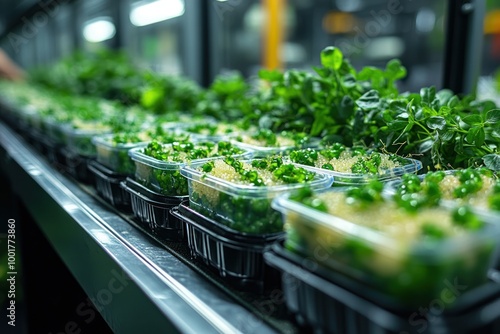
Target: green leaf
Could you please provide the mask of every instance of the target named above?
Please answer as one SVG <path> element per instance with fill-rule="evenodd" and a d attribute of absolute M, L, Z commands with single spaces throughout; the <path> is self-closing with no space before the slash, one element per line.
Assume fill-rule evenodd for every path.
<path fill-rule="evenodd" d="M 389 78 L 389 79 L 396 80 L 406 77 L 407 72 L 406 68 L 402 65 L 400 61 L 396 59 L 392 59 L 387 63 L 386 68 L 386 73 L 388 74 Z"/>
<path fill-rule="evenodd" d="M 392 112 L 393 110 L 395 114 L 406 112 L 407 102 L 407 101 L 398 100 L 394 100 L 389 103 L 389 108 Z"/>
<path fill-rule="evenodd" d="M 419 121 L 423 119 L 424 117 L 425 119 L 425 117 L 424 113 L 423 108 L 418 108 L 416 112 L 415 113 L 415 117 L 414 115 L 415 120 Z"/>
<path fill-rule="evenodd" d="M 389 123 L 393 121 L 394 120 L 393 118 L 390 110 L 385 110 L 382 114 L 382 118 L 385 123 Z"/>
<path fill-rule="evenodd" d="M 341 120 L 345 120 L 350 118 L 353 115 L 354 111 L 354 102 L 350 96 L 346 95 L 344 95 L 340 104 L 339 109 L 339 117 Z"/>
<path fill-rule="evenodd" d="M 475 144 L 477 148 L 479 148 L 484 144 L 485 140 L 485 132 L 483 127 L 480 127 L 476 136 L 475 140 Z"/>
<path fill-rule="evenodd" d="M 142 93 L 141 100 L 141 104 L 144 108 L 149 109 L 161 108 L 161 104 L 165 97 L 164 96 L 164 92 L 162 88 L 160 87 L 150 87 Z"/>
<path fill-rule="evenodd" d="M 397 131 L 405 128 L 408 124 L 408 122 L 404 121 L 395 121 L 389 124 L 388 125 L 388 129 L 392 131 Z"/>
<path fill-rule="evenodd" d="M 311 134 L 313 136 L 318 136 L 323 130 L 327 124 L 328 122 L 328 112 L 329 111 L 320 109 L 315 111 L 314 120 L 313 125 L 312 123 Z"/>
<path fill-rule="evenodd" d="M 452 91 L 448 89 L 443 89 L 436 93 L 436 96 L 439 101 L 441 106 L 444 106 L 448 104 L 450 100 L 454 97 L 454 95 Z"/>
<path fill-rule="evenodd" d="M 328 78 L 330 76 L 331 72 L 331 70 L 327 68 L 321 67 L 313 66 L 314 71 L 322 78 Z"/>
<path fill-rule="evenodd" d="M 415 104 L 413 100 L 409 102 L 406 107 L 406 112 L 408 116 L 409 119 L 413 119 L 414 117 L 414 112 L 415 108 L 414 106 Z"/>
<path fill-rule="evenodd" d="M 356 102 L 356 103 L 361 109 L 368 110 L 374 109 L 379 107 L 380 103 L 380 99 L 378 91 L 374 90 L 370 90 L 361 96 Z"/>
<path fill-rule="evenodd" d="M 473 144 L 478 131 L 478 127 L 473 127 L 469 129 L 467 134 L 466 137 L 466 141 L 471 144 Z"/>
<path fill-rule="evenodd" d="M 357 79 L 361 81 L 363 81 L 370 80 L 374 74 L 375 73 L 380 73 L 382 72 L 378 69 L 372 66 L 364 66 L 357 74 Z"/>
<path fill-rule="evenodd" d="M 453 130 L 445 130 L 445 131 L 439 134 L 439 139 L 444 142 L 447 142 L 453 139 L 455 134 Z"/>
<path fill-rule="evenodd" d="M 356 114 L 355 114 L 353 127 L 352 129 L 353 133 L 362 133 L 363 130 L 366 125 L 364 116 L 364 112 L 360 110 L 357 110 Z"/>
<path fill-rule="evenodd" d="M 348 74 L 344 76 L 342 80 L 342 85 L 346 88 L 350 89 L 355 87 L 357 83 L 355 78 L 352 74 Z"/>
<path fill-rule="evenodd" d="M 499 108 L 497 106 L 493 101 L 487 100 L 486 101 L 482 101 L 481 100 L 479 109 L 485 113 L 491 110 L 495 110 Z"/>
<path fill-rule="evenodd" d="M 323 121 L 318 118 L 314 120 L 311 130 L 311 135 L 313 136 L 317 136 L 321 133 L 324 128 L 325 125 Z"/>
<path fill-rule="evenodd" d="M 437 116 L 433 116 L 428 119 L 426 123 L 429 128 L 433 130 L 443 130 L 446 125 L 446 121 L 443 117 Z"/>
<path fill-rule="evenodd" d="M 438 115 L 436 111 L 436 110 L 431 107 L 425 105 L 421 108 L 423 115 L 424 118 L 436 116 Z"/>
<path fill-rule="evenodd" d="M 476 126 L 469 129 L 469 130 L 466 137 L 467 142 L 471 144 L 475 144 L 478 148 L 484 144 L 485 136 L 484 128 L 480 126 Z"/>
<path fill-rule="evenodd" d="M 429 139 L 420 144 L 419 149 L 419 153 L 424 153 L 430 150 L 434 144 L 434 141 L 431 139 Z"/>
<path fill-rule="evenodd" d="M 457 106 L 460 102 L 458 97 L 457 96 L 453 96 L 449 99 L 448 104 L 447 102 L 448 107 L 453 108 Z"/>
<path fill-rule="evenodd" d="M 439 115 L 444 116 L 448 116 L 449 114 L 454 112 L 453 109 L 446 105 L 440 107 L 438 113 Z"/>
<path fill-rule="evenodd" d="M 320 55 L 321 59 L 321 63 L 324 67 L 329 68 L 334 70 L 338 70 L 342 65 L 343 59 L 343 55 L 340 49 L 337 48 L 332 46 L 331 46 L 324 48 Z"/>
<path fill-rule="evenodd" d="M 378 68 L 370 66 L 365 66 L 357 75 L 357 79 L 360 81 L 371 81 L 372 85 L 371 89 L 379 89 L 383 87 L 385 83 L 385 78 L 384 74 L 382 70 Z"/>
<path fill-rule="evenodd" d="M 302 85 L 306 74 L 301 72 L 297 70 L 290 70 L 284 73 L 284 82 L 287 87 L 298 91 L 302 89 Z"/>
<path fill-rule="evenodd" d="M 278 70 L 260 70 L 258 73 L 259 78 L 264 80 L 272 82 L 281 81 L 283 80 L 283 73 Z"/>
<path fill-rule="evenodd" d="M 455 141 L 455 145 L 454 149 L 456 153 L 457 157 L 459 157 L 463 155 L 464 149 L 464 141 L 462 136 L 461 136 Z"/>
<path fill-rule="evenodd" d="M 411 131 L 411 128 L 412 130 L 414 124 L 416 123 L 412 122 L 409 122 L 406 126 L 403 131 L 403 133 L 407 133 L 407 132 Z"/>
<path fill-rule="evenodd" d="M 467 124 L 472 126 L 473 125 L 480 124 L 482 123 L 482 119 L 479 115 L 475 114 L 471 115 L 470 115 L 463 118 L 462 121 Z"/>
<path fill-rule="evenodd" d="M 436 96 L 436 91 L 435 87 L 431 86 L 433 87 L 426 87 L 421 89 L 420 92 L 421 98 L 421 102 L 424 103 L 431 104 L 434 100 Z"/>
<path fill-rule="evenodd" d="M 485 123 L 490 124 L 494 124 L 500 122 L 500 109 L 492 109 L 494 110 L 489 110 L 486 114 L 486 119 Z"/>
<path fill-rule="evenodd" d="M 500 171 L 500 154 L 490 154 L 483 156 L 482 159 L 486 167 L 492 170 L 496 171 Z"/>

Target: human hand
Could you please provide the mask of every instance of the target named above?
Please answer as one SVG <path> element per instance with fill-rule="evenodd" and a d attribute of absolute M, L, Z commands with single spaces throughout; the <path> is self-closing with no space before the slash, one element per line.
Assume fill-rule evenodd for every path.
<path fill-rule="evenodd" d="M 18 81 L 23 80 L 24 76 L 24 74 L 23 70 L 16 65 L 3 50 L 0 50 L 0 78 L 4 78 L 10 80 Z"/>

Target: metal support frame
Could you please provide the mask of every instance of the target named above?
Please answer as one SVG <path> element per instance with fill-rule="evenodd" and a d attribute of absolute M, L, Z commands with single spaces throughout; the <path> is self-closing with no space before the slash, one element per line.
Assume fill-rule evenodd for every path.
<path fill-rule="evenodd" d="M 451 0 L 448 2 L 446 34 L 446 40 L 444 64 L 443 87 L 450 89 L 457 94 L 465 94 L 474 93 L 481 66 L 481 61 L 483 38 L 483 23 L 485 11 L 485 0 Z"/>

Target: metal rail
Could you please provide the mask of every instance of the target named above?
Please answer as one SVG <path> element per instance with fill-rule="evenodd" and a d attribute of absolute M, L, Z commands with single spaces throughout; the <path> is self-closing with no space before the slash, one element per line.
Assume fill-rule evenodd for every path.
<path fill-rule="evenodd" d="M 109 302 L 101 303 L 101 314 L 115 333 L 141 333 L 147 328 L 148 333 L 184 332 L 182 333 L 274 333 L 275 330 L 178 258 L 125 221 L 121 216 L 107 208 L 76 184 L 54 169 L 9 128 L 0 122 L 0 166 L 15 183 L 15 190 L 35 219 L 40 228 L 89 297 L 98 300 L 106 297 Z"/>

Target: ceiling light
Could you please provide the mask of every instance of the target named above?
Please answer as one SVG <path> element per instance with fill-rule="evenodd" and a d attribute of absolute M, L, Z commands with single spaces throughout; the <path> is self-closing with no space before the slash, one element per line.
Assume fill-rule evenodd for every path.
<path fill-rule="evenodd" d="M 138 26 L 144 26 L 181 16 L 185 13 L 185 7 L 184 0 L 158 0 L 151 2 L 140 2 L 133 5 L 130 14 L 130 20 L 133 25 Z"/>
<path fill-rule="evenodd" d="M 112 38 L 116 33 L 115 25 L 112 22 L 110 18 L 104 17 L 105 18 L 100 18 L 89 21 L 84 24 L 83 35 L 86 40 L 90 42 L 101 42 Z"/>

